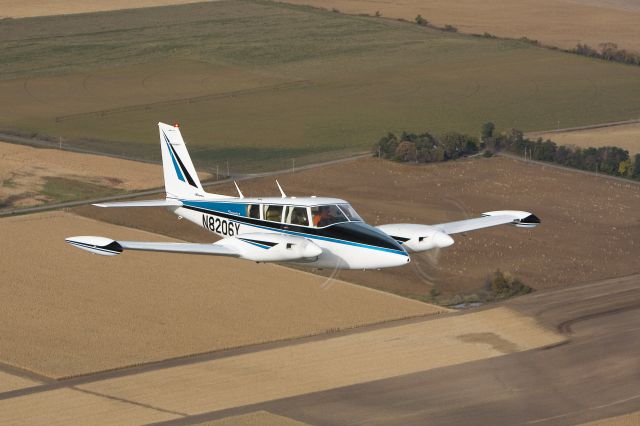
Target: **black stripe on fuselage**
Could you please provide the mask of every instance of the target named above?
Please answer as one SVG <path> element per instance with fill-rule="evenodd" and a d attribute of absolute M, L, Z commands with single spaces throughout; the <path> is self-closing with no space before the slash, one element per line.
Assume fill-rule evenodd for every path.
<path fill-rule="evenodd" d="M 311 228 L 288 224 L 278 223 L 265 221 L 258 219 L 235 215 L 193 206 L 189 206 L 185 204 L 183 208 L 203 213 L 222 217 L 249 225 L 253 225 L 270 228 L 276 231 L 284 230 L 314 236 L 337 239 L 355 243 L 368 245 L 397 251 L 406 253 L 399 243 L 392 238 L 378 230 L 362 222 L 348 222 L 335 224 L 324 228 Z"/>

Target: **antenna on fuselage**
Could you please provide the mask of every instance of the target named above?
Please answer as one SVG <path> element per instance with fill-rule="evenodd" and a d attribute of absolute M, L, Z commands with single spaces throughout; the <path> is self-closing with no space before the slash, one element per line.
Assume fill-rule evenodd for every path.
<path fill-rule="evenodd" d="M 277 184 L 279 191 L 280 189 L 281 196 L 282 198 L 286 198 L 287 197 L 285 193 L 282 188 L 277 179 L 276 180 L 276 184 Z"/>
<path fill-rule="evenodd" d="M 239 198 L 244 198 L 244 196 L 239 187 L 236 181 L 234 181 L 234 183 L 239 195 Z"/>

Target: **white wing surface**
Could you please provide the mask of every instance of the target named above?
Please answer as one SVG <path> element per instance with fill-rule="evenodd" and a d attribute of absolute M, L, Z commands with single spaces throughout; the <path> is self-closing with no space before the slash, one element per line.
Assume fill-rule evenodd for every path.
<path fill-rule="evenodd" d="M 132 250 L 179 253 L 238 257 L 241 255 L 232 249 L 221 245 L 213 244 L 182 243 L 162 242 L 117 241 L 102 237 L 88 236 L 66 237 L 66 242 L 76 247 L 96 254 L 107 255 L 116 255 L 121 253 L 125 250 Z"/>
<path fill-rule="evenodd" d="M 510 224 L 519 227 L 535 227 L 540 223 L 540 219 L 532 213 L 521 211 L 506 211 L 483 212 L 483 217 L 433 225 L 411 224 L 406 223 L 381 225 L 377 227 L 400 243 L 409 251 L 419 252 L 436 248 L 443 248 L 451 245 L 455 242 L 449 235 L 505 224 Z"/>
<path fill-rule="evenodd" d="M 112 256 L 117 255 L 126 250 L 134 250 L 158 252 L 165 252 L 235 257 L 260 262 L 285 262 L 317 259 L 322 252 L 321 248 L 311 241 L 305 238 L 272 233 L 252 233 L 233 237 L 224 238 L 212 244 L 161 242 L 118 241 L 103 237 L 91 236 L 82 236 L 66 238 L 66 242 L 76 247 L 96 254 Z"/>
<path fill-rule="evenodd" d="M 436 228 L 449 235 L 459 233 L 505 224 L 511 224 L 520 227 L 534 227 L 540 224 L 540 219 L 532 213 L 521 211 L 494 211 L 481 214 L 483 217 L 433 225 Z"/>

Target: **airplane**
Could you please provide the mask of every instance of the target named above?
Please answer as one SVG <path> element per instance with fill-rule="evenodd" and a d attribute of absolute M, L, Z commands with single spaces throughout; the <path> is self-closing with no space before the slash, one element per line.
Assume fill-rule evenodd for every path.
<path fill-rule="evenodd" d="M 373 226 L 367 224 L 347 201 L 336 198 L 287 196 L 276 180 L 281 197 L 245 197 L 235 181 L 238 197 L 207 193 L 199 180 L 178 126 L 158 123 L 166 194 L 166 199 L 123 202 L 108 202 L 93 204 L 98 207 L 111 208 L 134 207 L 164 207 L 177 215 L 179 219 L 184 218 L 221 237 L 217 242 L 209 244 L 166 242 L 124 241 L 95 236 L 79 236 L 66 238 L 66 242 L 78 248 L 97 254 L 111 256 L 120 254 L 126 250 L 135 250 L 235 257 L 257 262 L 270 262 L 299 265 L 319 269 L 377 269 L 407 265 L 410 261 L 410 254 L 449 246 L 455 243 L 451 235 L 504 224 L 530 229 L 540 224 L 540 219 L 532 213 L 512 210 L 490 211 L 477 218 L 431 225 L 402 223 Z"/>

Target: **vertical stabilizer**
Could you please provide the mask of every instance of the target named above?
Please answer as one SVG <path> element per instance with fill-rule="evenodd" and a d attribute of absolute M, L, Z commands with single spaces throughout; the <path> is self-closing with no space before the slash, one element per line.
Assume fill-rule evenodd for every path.
<path fill-rule="evenodd" d="M 185 144 L 178 127 L 173 126 L 162 123 L 158 123 L 163 164 L 164 178 L 167 197 L 172 198 L 191 198 L 204 196 L 204 191 L 198 177 L 189 155 Z"/>

